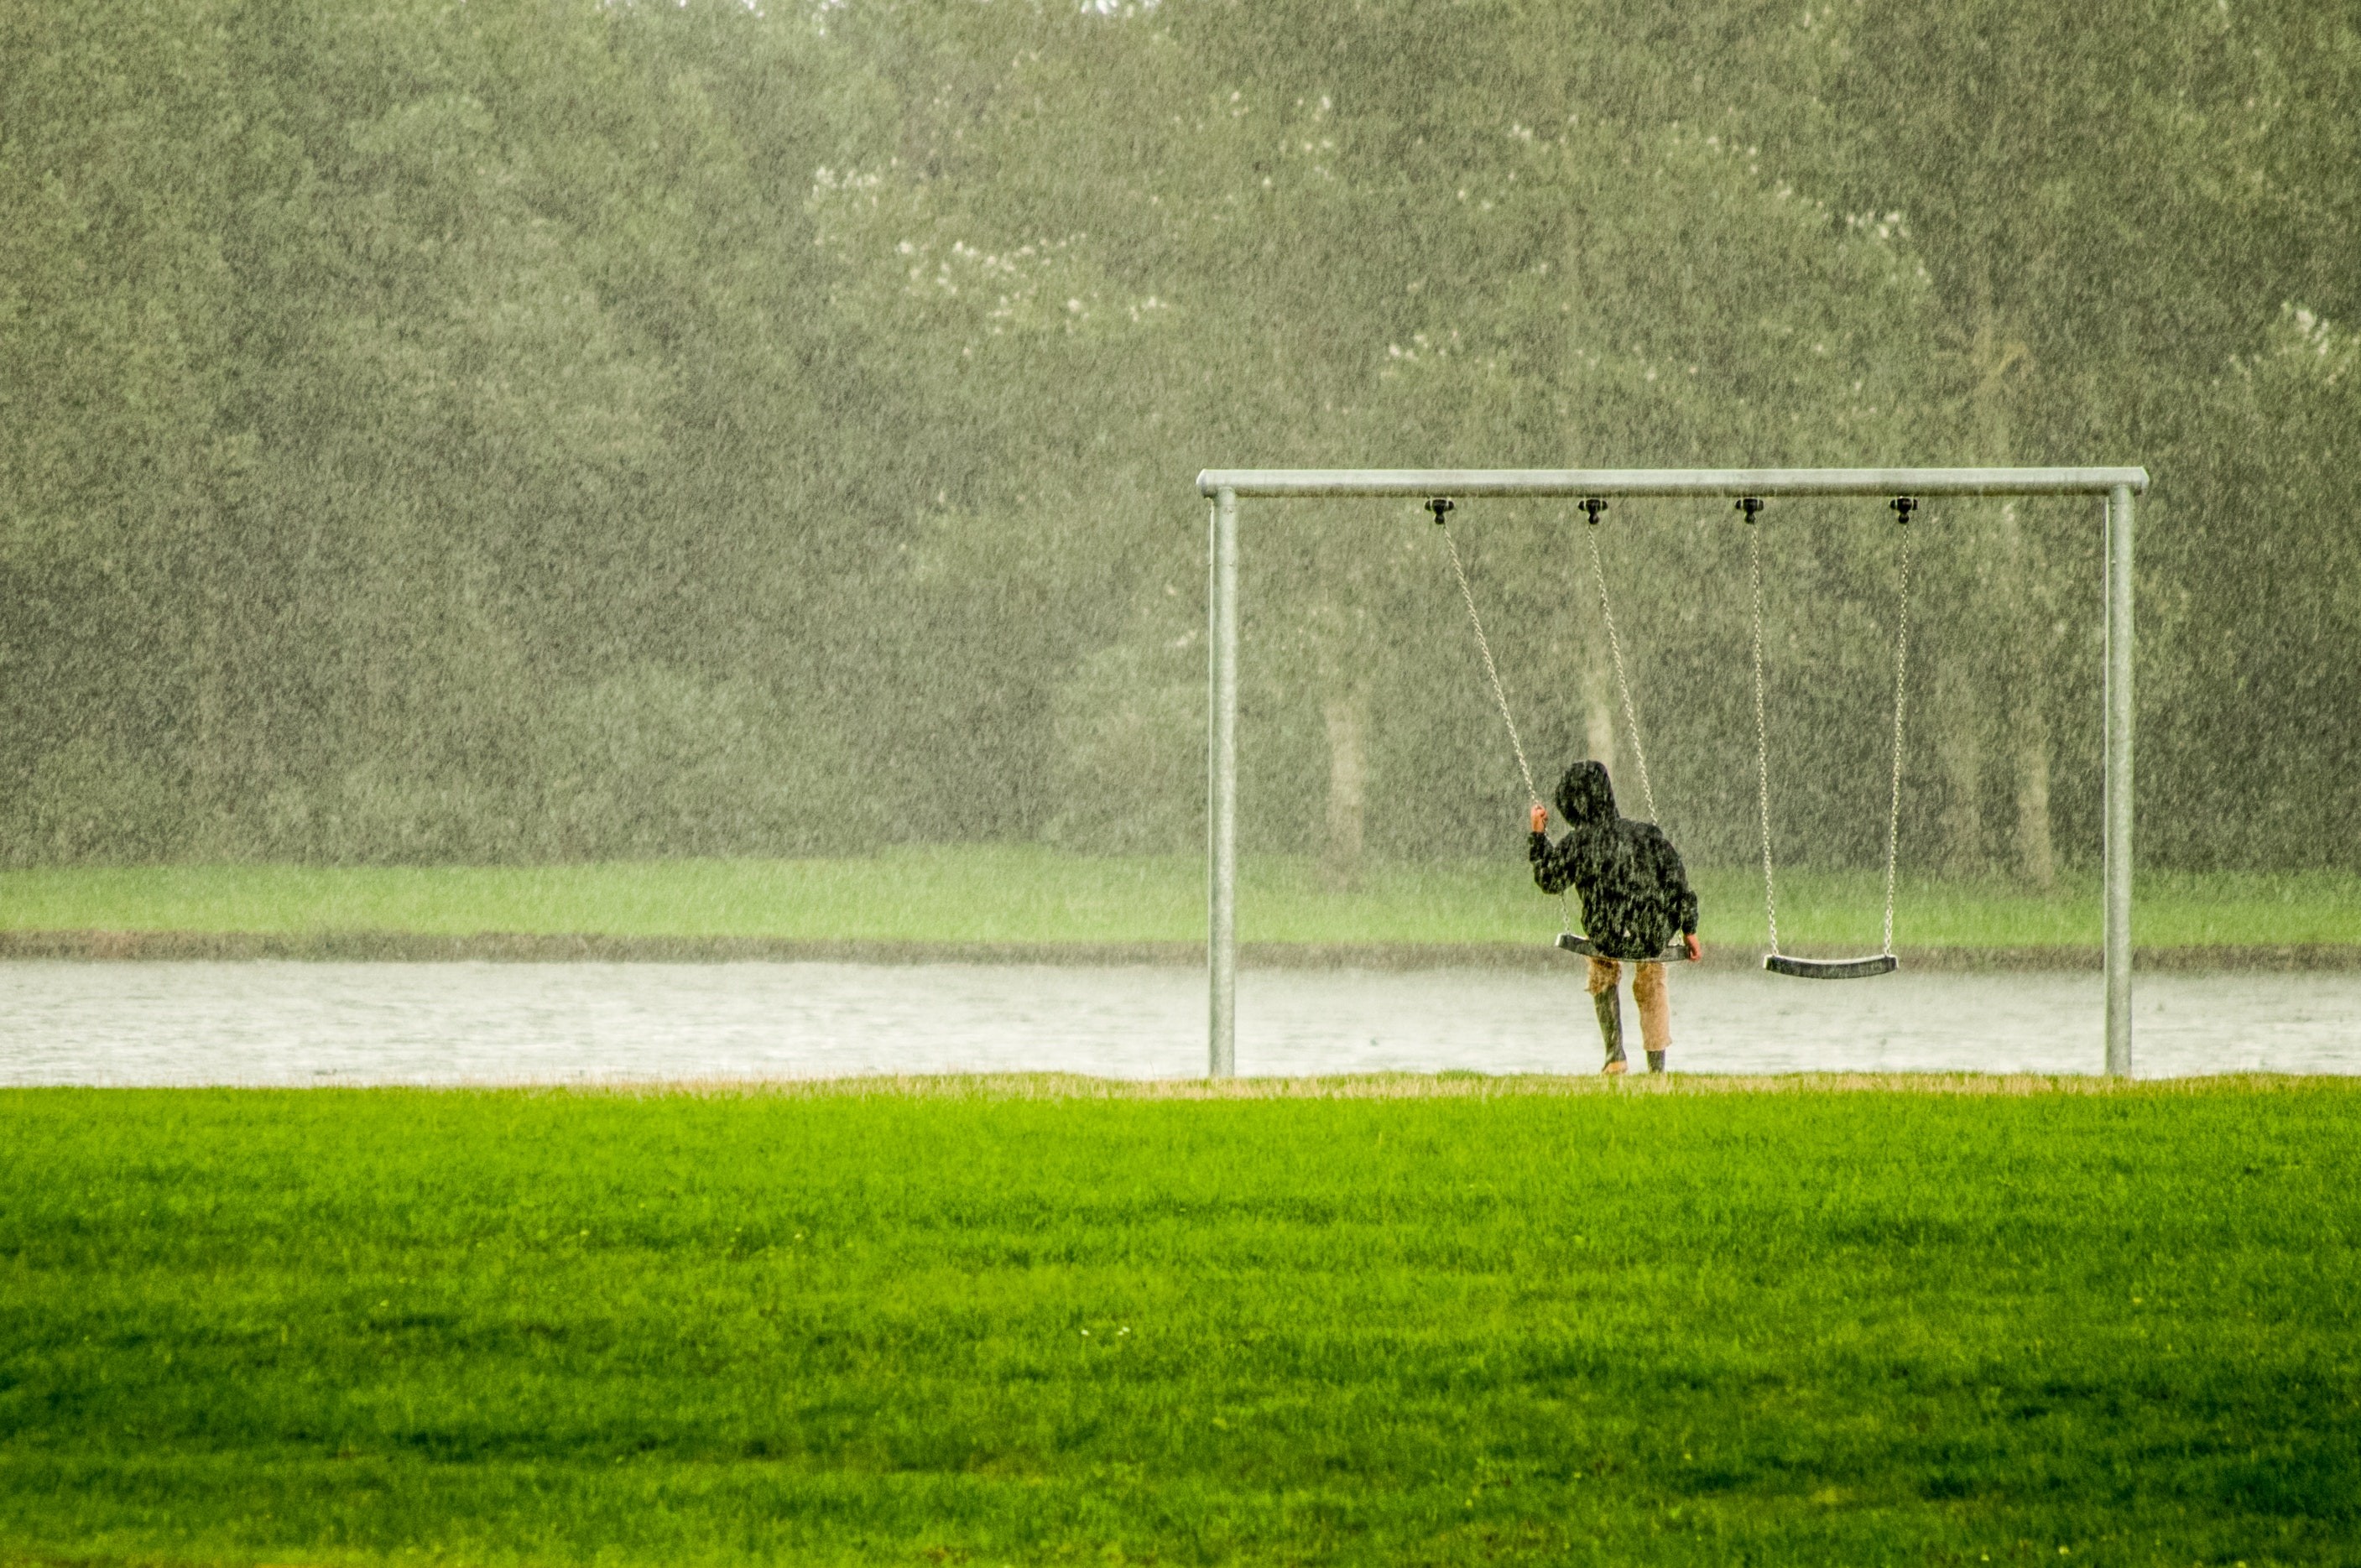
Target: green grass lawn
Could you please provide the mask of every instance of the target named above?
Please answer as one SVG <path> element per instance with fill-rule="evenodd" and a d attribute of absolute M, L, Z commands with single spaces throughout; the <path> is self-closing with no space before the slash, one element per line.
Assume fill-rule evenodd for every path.
<path fill-rule="evenodd" d="M 2326 1563 L 2361 1562 L 2361 1085 L 2315 1080 L 1990 1085 L 1942 1080 L 1846 1093 L 1763 1081 L 1628 1085 L 1459 1079 L 1208 1091 L 1007 1080 L 749 1093 L 31 1091 L 0 1093 L 0 1558 L 23 1564 L 986 1563 Z"/>
<path fill-rule="evenodd" d="M 965 846 L 827 861 L 687 861 L 517 868 L 199 866 L 26 870 L 0 872 L 0 931 L 110 930 L 287 935 L 376 931 L 446 936 L 583 934 L 635 938 L 763 938 L 980 943 L 1193 942 L 1204 933 L 1202 863 L 1189 858 L 1089 859 L 1035 848 Z M 1330 894 L 1305 861 L 1271 858 L 1246 861 L 1241 896 L 1241 937 L 1249 942 L 1526 944 L 1556 929 L 1556 902 L 1536 894 L 1521 861 L 1378 866 L 1356 894 Z M 2361 942 L 2361 877 L 2311 874 L 2154 875 L 2141 882 L 2135 932 L 2144 947 Z M 2079 875 L 2045 895 L 1998 885 L 1914 881 L 1902 889 L 1896 938 L 1905 948 L 2097 946 L 2101 928 L 2096 880 Z M 1877 873 L 1817 873 L 1799 869 L 1781 874 L 1782 938 L 1791 947 L 1874 945 L 1879 937 L 1883 886 Z M 1763 932 L 1760 878 L 1742 869 L 1698 873 L 1708 943 L 1755 945 Z"/>

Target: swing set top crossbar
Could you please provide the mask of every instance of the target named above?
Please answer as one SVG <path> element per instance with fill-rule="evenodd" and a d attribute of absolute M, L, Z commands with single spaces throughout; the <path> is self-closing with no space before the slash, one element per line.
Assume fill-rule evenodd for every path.
<path fill-rule="evenodd" d="M 1280 469 L 1204 470 L 1196 477 L 1199 494 L 1211 498 L 1225 490 L 1239 498 L 1400 497 L 1783 497 L 1910 496 L 1919 498 L 2110 494 L 2120 488 L 2145 494 L 2149 477 L 2143 467 L 2008 467 L 2001 468 L 1680 469 L 1521 469 L 1488 470 Z"/>

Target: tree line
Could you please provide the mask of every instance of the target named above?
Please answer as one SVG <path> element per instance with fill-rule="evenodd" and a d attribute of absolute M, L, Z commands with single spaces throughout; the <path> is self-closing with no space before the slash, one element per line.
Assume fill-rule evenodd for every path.
<path fill-rule="evenodd" d="M 144 7 L 9 6 L 0 21 L 0 850 L 16 863 L 131 859 L 475 860 L 849 852 L 910 839 L 1037 839 L 1092 850 L 1186 850 L 1202 823 L 1203 512 L 1188 482 L 1201 466 L 2141 463 L 2142 848 L 2152 861 L 2273 868 L 2361 862 L 2348 736 L 2361 707 L 2361 548 L 2343 491 L 2356 432 L 2358 33 L 2334 7 L 1828 4 L 1092 5 L 335 5 L 189 0 Z M 1258 510 L 1246 535 L 1248 838 L 1352 873 L 1362 857 L 1497 850 L 1523 797 L 1435 532 L 1411 503 Z M 1907 858 L 1923 868 L 2040 882 L 2096 854 L 2098 567 L 2094 507 L 1930 507 L 1915 531 Z M 1867 861 L 1878 850 L 1900 539 L 1881 508 L 1795 505 L 1761 521 L 1777 820 L 1803 859 Z M 1742 858 L 1753 815 L 1747 526 L 1715 507 L 1622 504 L 1597 535 L 1664 817 L 1700 859 Z M 1497 504 L 1461 511 L 1455 529 L 1534 754 L 1630 753 L 1579 515 Z"/>

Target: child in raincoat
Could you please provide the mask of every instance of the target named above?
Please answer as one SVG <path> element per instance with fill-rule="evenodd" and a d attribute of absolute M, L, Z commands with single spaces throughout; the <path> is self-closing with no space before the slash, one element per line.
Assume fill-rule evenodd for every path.
<path fill-rule="evenodd" d="M 1556 803 L 1569 830 L 1554 843 L 1548 836 L 1546 807 L 1532 806 L 1529 856 L 1536 883 L 1545 893 L 1559 894 L 1571 886 L 1582 901 L 1584 927 L 1596 954 L 1588 959 L 1587 984 L 1606 1047 L 1605 1073 L 1625 1072 L 1620 984 L 1621 960 L 1634 963 L 1633 992 L 1651 1071 L 1664 1071 L 1671 1031 L 1665 969 L 1661 958 L 1676 932 L 1691 960 L 1702 956 L 1697 936 L 1698 901 L 1687 883 L 1680 856 L 1658 827 L 1619 816 L 1607 770 L 1601 762 L 1585 760 L 1568 767 L 1557 788 Z"/>

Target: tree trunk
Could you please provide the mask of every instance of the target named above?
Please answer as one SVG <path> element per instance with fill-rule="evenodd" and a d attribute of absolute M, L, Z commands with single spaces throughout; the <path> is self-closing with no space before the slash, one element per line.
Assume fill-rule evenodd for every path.
<path fill-rule="evenodd" d="M 2047 890 L 2055 879 L 2049 803 L 2051 758 L 2049 727 L 2037 693 L 2021 712 L 2013 716 L 2016 806 L 2015 855 L 2017 875 L 2032 887 Z"/>
<path fill-rule="evenodd" d="M 1323 707 L 1330 760 L 1326 847 L 1323 868 L 1324 882 L 1334 891 L 1347 891 L 1357 885 L 1364 853 L 1367 772 L 1367 696 L 1363 690 L 1350 689 L 1330 695 Z"/>
<path fill-rule="evenodd" d="M 2014 836 L 2013 871 L 2021 881 L 2035 888 L 2048 889 L 2055 879 L 2050 814 L 2050 729 L 2047 710 L 2049 685 L 2046 678 L 2048 585 L 2027 543 L 2015 504 L 2002 509 L 2002 553 L 2005 572 L 2007 652 L 2016 664 L 2005 685 L 2016 822 Z"/>
<path fill-rule="evenodd" d="M 1982 839 L 1982 786 L 1985 755 L 1982 718 L 1974 678 L 1960 657 L 1945 661 L 1938 673 L 1930 707 L 1936 724 L 1936 752 L 1943 791 L 1938 862 L 1946 874 L 1963 877 L 1980 874 L 1986 867 Z"/>
<path fill-rule="evenodd" d="M 189 782 L 189 809 L 182 834 L 186 846 L 203 858 L 221 858 L 226 850 L 226 815 L 233 806 L 230 719 L 226 664 L 226 597 L 221 590 L 216 533 L 219 510 L 210 507 L 188 528 L 181 586 L 185 619 L 184 655 L 190 683 L 186 758 Z"/>
<path fill-rule="evenodd" d="M 1611 684 L 1602 651 L 1587 662 L 1583 681 L 1583 697 L 1588 757 L 1606 764 L 1611 777 L 1616 774 L 1618 717 Z M 1550 787 L 1551 781 L 1538 781 L 1544 791 Z"/>
<path fill-rule="evenodd" d="M 2017 506 L 2013 500 L 2000 507 L 1993 552 L 2000 576 L 1993 597 L 2004 659 L 2013 664 L 2000 684 L 2016 808 L 2011 867 L 2021 882 L 2046 890 L 2055 879 L 2050 815 L 2050 741 L 2043 633 L 2048 591 L 2041 566 L 2027 541 Z M 2030 371 L 2030 351 L 2007 335 L 1987 277 L 1979 280 L 1976 325 L 1970 352 L 1976 382 L 1973 401 L 1979 460 L 2003 466 L 2015 461 L 2009 389 L 2012 374 Z"/>

